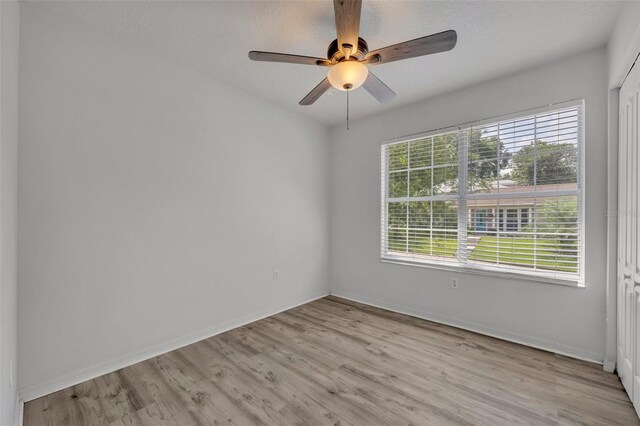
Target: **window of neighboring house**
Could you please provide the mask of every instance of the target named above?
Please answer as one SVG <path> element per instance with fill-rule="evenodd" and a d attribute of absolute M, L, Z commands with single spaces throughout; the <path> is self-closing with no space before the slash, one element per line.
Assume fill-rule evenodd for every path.
<path fill-rule="evenodd" d="M 486 209 L 480 209 L 476 210 L 476 220 L 474 226 L 475 231 L 480 232 L 485 232 L 487 229 L 487 213 Z"/>
<path fill-rule="evenodd" d="M 518 230 L 518 210 L 516 209 L 507 209 L 507 230 L 512 232 Z"/>
<path fill-rule="evenodd" d="M 528 208 L 526 208 L 521 210 L 521 227 L 526 227 L 529 223 L 528 212 Z"/>
<path fill-rule="evenodd" d="M 582 284 L 582 144 L 582 102 L 574 102 L 487 122 L 462 126 L 405 141 L 388 143 L 382 146 L 382 223 L 381 256 L 383 260 L 469 269 L 490 273 L 515 273 L 547 280 Z"/>

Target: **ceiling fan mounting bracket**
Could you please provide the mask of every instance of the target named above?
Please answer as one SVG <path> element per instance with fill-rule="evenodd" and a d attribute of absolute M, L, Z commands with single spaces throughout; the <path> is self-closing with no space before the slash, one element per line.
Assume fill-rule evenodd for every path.
<path fill-rule="evenodd" d="M 333 64 L 343 61 L 345 57 L 343 53 L 339 48 L 337 38 L 328 46 L 327 57 Z M 360 61 L 364 59 L 366 55 L 369 51 L 367 42 L 363 39 L 359 37 L 358 42 L 357 50 L 353 51 L 353 46 L 351 46 L 350 56 L 355 58 Z"/>

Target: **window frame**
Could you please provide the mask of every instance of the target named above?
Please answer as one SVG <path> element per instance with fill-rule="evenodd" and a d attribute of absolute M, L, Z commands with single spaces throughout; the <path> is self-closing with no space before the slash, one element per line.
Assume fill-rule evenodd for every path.
<path fill-rule="evenodd" d="M 585 230 L 585 193 L 584 176 L 585 160 L 584 153 L 586 141 L 585 132 L 586 113 L 584 99 L 578 99 L 530 109 L 453 126 L 449 126 L 382 141 L 381 146 L 381 215 L 380 219 L 381 229 L 380 262 L 401 265 L 412 266 L 478 275 L 481 275 L 543 283 L 557 284 L 581 288 L 585 288 L 585 255 L 586 251 Z M 570 108 L 578 108 L 577 139 L 577 159 L 578 163 L 577 186 L 574 194 L 577 198 L 579 227 L 578 236 L 580 246 L 577 260 L 578 274 L 555 271 L 544 272 L 538 270 L 534 273 L 525 270 L 517 271 L 496 265 L 483 265 L 451 262 L 447 264 L 427 259 L 416 260 L 406 256 L 395 255 L 385 251 L 387 234 L 387 214 L 388 166 L 385 162 L 385 149 L 390 145 L 410 142 L 457 131 L 461 132 L 477 126 L 524 118 L 528 116 L 552 112 Z M 464 211 L 458 210 L 458 215 L 471 215 L 471 209 L 466 208 L 466 188 L 462 189 L 458 188 L 458 193 L 444 196 L 443 200 L 449 200 L 452 196 L 458 201 L 458 206 L 464 205 Z M 468 166 L 467 161 L 468 149 L 459 151 L 457 168 L 466 175 Z M 522 209 L 518 206 L 516 219 L 519 226 L 521 219 Z M 506 209 L 499 208 L 495 215 L 502 214 L 506 223 Z M 554 191 L 554 195 L 561 196 L 563 191 Z M 528 211 L 528 220 L 531 224 L 531 211 Z M 535 196 L 540 196 L 538 192 L 531 192 Z M 460 236 L 456 241 L 459 247 Z"/>

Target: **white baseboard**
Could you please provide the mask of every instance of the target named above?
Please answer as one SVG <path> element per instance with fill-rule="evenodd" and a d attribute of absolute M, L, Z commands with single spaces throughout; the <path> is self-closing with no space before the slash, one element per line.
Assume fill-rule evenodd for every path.
<path fill-rule="evenodd" d="M 579 348 L 560 344 L 552 341 L 531 336 L 518 334 L 505 330 L 484 326 L 482 324 L 472 323 L 462 320 L 451 318 L 410 307 L 382 301 L 371 298 L 338 291 L 331 291 L 332 295 L 353 301 L 403 314 L 459 328 L 508 341 L 578 359 L 602 365 L 602 354 L 585 351 Z"/>
<path fill-rule="evenodd" d="M 603 370 L 607 372 L 612 373 L 615 371 L 616 366 L 616 362 L 605 359 L 605 360 L 603 363 Z"/>
<path fill-rule="evenodd" d="M 137 352 L 125 355 L 109 362 L 104 363 L 40 384 L 20 389 L 19 394 L 23 402 L 27 402 L 49 394 L 137 363 L 225 332 L 310 302 L 329 295 L 329 291 L 318 294 L 247 315 L 237 319 L 210 327 L 187 336 L 161 343 Z"/>

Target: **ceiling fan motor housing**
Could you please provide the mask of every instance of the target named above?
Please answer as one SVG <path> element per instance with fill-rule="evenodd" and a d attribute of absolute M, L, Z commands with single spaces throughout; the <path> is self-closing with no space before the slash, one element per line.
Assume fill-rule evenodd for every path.
<path fill-rule="evenodd" d="M 338 46 L 338 40 L 336 39 L 329 45 L 327 53 L 327 57 L 332 63 L 336 63 L 340 62 L 344 59 L 344 55 L 340 50 Z M 359 60 L 363 60 L 368 52 L 368 45 L 365 40 L 359 37 L 358 40 L 358 45 L 356 50 L 352 50 L 351 55 Z"/>

